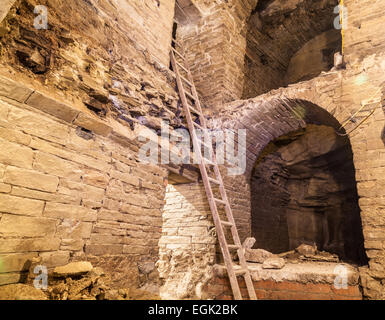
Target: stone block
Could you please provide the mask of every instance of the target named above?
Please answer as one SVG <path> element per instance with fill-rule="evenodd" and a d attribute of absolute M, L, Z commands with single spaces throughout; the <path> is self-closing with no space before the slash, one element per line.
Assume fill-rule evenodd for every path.
<path fill-rule="evenodd" d="M 30 106 L 40 110 L 65 121 L 71 123 L 76 117 L 79 113 L 79 111 L 75 109 L 68 105 L 51 98 L 43 94 L 38 92 L 34 92 L 28 99 L 25 103 Z"/>
<path fill-rule="evenodd" d="M 91 209 L 79 206 L 70 205 L 50 202 L 51 203 L 47 203 L 43 215 L 46 217 L 64 219 L 71 219 L 89 222 L 92 221 L 96 221 L 97 217 L 97 212 Z"/>
<path fill-rule="evenodd" d="M 75 194 L 71 196 L 61 194 L 53 193 L 42 192 L 40 191 L 23 188 L 21 187 L 13 186 L 12 189 L 11 195 L 28 198 L 33 199 L 43 200 L 45 201 L 62 203 L 76 205 L 80 205 L 81 199 L 80 195 L 79 194 Z"/>
<path fill-rule="evenodd" d="M 0 259 L 1 263 L 0 268 L 1 272 L 4 273 L 20 271 L 27 271 L 29 268 L 29 260 L 30 260 L 38 255 L 37 253 L 30 253 L 24 254 L 15 253 L 17 254 L 0 255 Z"/>
<path fill-rule="evenodd" d="M 0 221 L 0 235 L 4 237 L 34 237 L 38 238 L 51 236 L 55 233 L 56 227 L 56 220 L 39 217 L 30 217 L 13 215 L 7 214 L 3 214 Z"/>
<path fill-rule="evenodd" d="M 8 78 L 1 76 L 0 77 L 0 95 L 22 103 L 30 96 L 33 91 L 33 90 L 26 87 L 21 84 L 14 81 Z"/>
<path fill-rule="evenodd" d="M 246 261 L 258 263 L 263 263 L 268 259 L 274 257 L 274 254 L 262 249 L 245 249 L 245 257 Z"/>
<path fill-rule="evenodd" d="M 25 133 L 42 138 L 42 139 L 58 143 L 63 145 L 67 141 L 69 134 L 69 129 L 66 125 L 40 114 L 26 110 L 17 108 L 12 108 L 9 113 L 8 117 L 8 121 L 17 127 L 20 127 Z"/>
<path fill-rule="evenodd" d="M 90 272 L 93 268 L 91 263 L 86 261 L 81 261 L 77 262 L 72 262 L 66 265 L 57 267 L 54 270 L 54 276 L 60 277 L 77 276 Z"/>
<path fill-rule="evenodd" d="M 11 185 L 2 183 L 0 183 L 0 193 L 10 193 L 12 189 Z M 1 207 L 1 203 L 0 205 Z"/>
<path fill-rule="evenodd" d="M 14 284 L 20 282 L 21 276 L 22 275 L 18 272 L 16 273 L 0 273 L 0 286 L 2 286 L 8 284 Z M 3 298 L 1 297 L 0 297 L 1 300 Z"/>
<path fill-rule="evenodd" d="M 65 219 L 57 226 L 57 230 L 55 236 L 63 239 L 70 239 L 77 240 L 86 239 L 90 238 L 92 229 L 92 223 L 86 222 L 81 222 L 77 220 L 73 219 Z M 63 245 L 65 244 L 64 240 L 63 241 Z"/>
<path fill-rule="evenodd" d="M 82 171 L 78 165 L 72 162 L 63 159 L 56 156 L 41 152 L 37 152 L 33 165 L 34 169 L 45 173 L 61 177 L 65 177 L 71 180 L 76 181 L 81 181 Z"/>
<path fill-rule="evenodd" d="M 81 112 L 77 117 L 74 122 L 75 125 L 79 126 L 103 136 L 107 136 L 111 133 L 112 129 L 107 123 L 99 119 L 92 115 L 87 114 L 83 112 Z"/>
<path fill-rule="evenodd" d="M 118 171 L 112 171 L 111 174 L 111 178 L 117 179 L 126 183 L 130 184 L 134 186 L 139 186 L 139 178 L 131 174 L 127 173 L 122 173 Z"/>
<path fill-rule="evenodd" d="M 12 143 L 2 139 L 0 139 L 0 162 L 7 165 L 11 165 L 26 168 L 32 168 L 33 157 L 33 153 L 32 149 Z"/>
<path fill-rule="evenodd" d="M 135 254 L 148 255 L 149 251 L 149 249 L 148 247 L 140 246 L 124 245 L 123 248 L 123 253 L 126 254 Z"/>
<path fill-rule="evenodd" d="M 36 200 L 23 198 L 4 194 L 0 194 L 0 212 L 30 216 L 41 216 L 43 211 L 44 205 L 43 201 Z"/>
<path fill-rule="evenodd" d="M 31 141 L 31 137 L 30 136 L 19 131 L 13 129 L 7 126 L 2 126 L 2 124 L 0 124 L 0 138 L 14 143 L 23 145 L 27 146 L 29 145 Z"/>
<path fill-rule="evenodd" d="M 58 266 L 62 266 L 68 263 L 70 258 L 70 252 L 66 251 L 57 251 L 53 252 L 44 252 L 39 255 L 42 259 L 41 264 L 47 267 L 48 268 L 50 268 Z"/>
<path fill-rule="evenodd" d="M 54 238 L 47 238 L 43 239 L 3 239 L 0 243 L 0 253 L 10 253 L 25 252 L 29 252 L 40 251 L 38 252 L 47 251 L 54 251 L 59 249 L 60 243 L 60 239 Z"/>
<path fill-rule="evenodd" d="M 109 182 L 109 178 L 107 174 L 95 171 L 88 171 L 87 173 L 83 174 L 83 182 L 86 184 L 101 188 L 105 188 L 107 187 Z"/>
<path fill-rule="evenodd" d="M 123 252 L 123 245 L 88 245 L 87 243 L 86 248 L 86 253 L 98 256 L 105 255 L 115 255 L 122 254 Z"/>
<path fill-rule="evenodd" d="M 8 166 L 6 170 L 4 176 L 4 182 L 14 185 L 47 192 L 56 192 L 59 182 L 59 178 L 53 176 L 40 173 L 35 171 L 17 168 Z"/>
<path fill-rule="evenodd" d="M 62 239 L 60 246 L 60 250 L 67 251 L 82 251 L 84 246 L 84 242 L 83 240 L 71 239 Z"/>

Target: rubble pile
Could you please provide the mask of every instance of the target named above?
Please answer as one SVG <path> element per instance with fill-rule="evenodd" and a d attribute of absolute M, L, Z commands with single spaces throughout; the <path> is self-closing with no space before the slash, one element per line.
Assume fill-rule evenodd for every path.
<path fill-rule="evenodd" d="M 294 250 L 287 252 L 282 253 L 277 255 L 263 249 L 252 249 L 252 247 L 255 243 L 255 238 L 247 238 L 243 244 L 243 248 L 245 253 L 245 258 L 247 262 L 260 263 L 262 264 L 262 268 L 267 269 L 282 269 L 287 262 L 292 263 L 298 263 L 307 261 L 322 262 L 339 262 L 338 256 L 324 251 L 318 251 L 317 246 L 315 245 L 302 244 Z"/>
<path fill-rule="evenodd" d="M 42 290 L 36 289 L 31 281 L 27 284 L 13 284 L 0 287 L 0 299 L 3 300 L 159 300 L 160 297 L 151 293 L 138 289 L 130 288 L 116 289 L 111 287 L 111 277 L 98 267 L 94 267 L 88 262 L 81 261 L 70 263 L 64 266 L 56 267 L 48 276 L 48 286 L 47 290 Z"/>

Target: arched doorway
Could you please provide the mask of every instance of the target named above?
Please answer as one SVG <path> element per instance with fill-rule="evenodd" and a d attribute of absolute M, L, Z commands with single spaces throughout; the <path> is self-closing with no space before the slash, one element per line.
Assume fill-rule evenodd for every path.
<path fill-rule="evenodd" d="M 302 244 L 315 244 L 320 251 L 326 251 L 338 255 L 341 260 L 358 264 L 362 264 L 366 262 L 363 243 L 363 238 L 355 177 L 352 151 L 348 138 L 337 135 L 333 127 L 325 125 L 308 125 L 305 129 L 299 130 L 280 137 L 271 142 L 265 149 L 257 161 L 251 177 L 251 228 L 252 234 L 257 240 L 257 247 L 277 253 L 293 250 Z"/>
<path fill-rule="evenodd" d="M 252 135 L 248 140 L 250 149 L 256 150 L 249 159 L 248 177 L 250 181 L 251 221 L 251 235 L 257 239 L 256 247 L 279 253 L 295 249 L 303 243 L 317 245 L 318 249 L 337 254 L 341 260 L 364 265 L 367 261 L 364 249 L 362 228 L 358 200 L 352 151 L 349 138 L 339 131 L 340 125 L 336 119 L 325 110 L 307 101 L 301 100 L 275 100 L 261 105 L 250 114 L 248 121 L 254 119 L 258 124 L 260 133 L 269 132 L 270 136 L 261 143 L 253 142 Z M 267 113 L 269 118 L 263 121 Z"/>

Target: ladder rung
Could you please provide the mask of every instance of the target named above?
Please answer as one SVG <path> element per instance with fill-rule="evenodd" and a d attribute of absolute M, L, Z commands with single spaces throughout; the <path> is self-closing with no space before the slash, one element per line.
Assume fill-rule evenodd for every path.
<path fill-rule="evenodd" d="M 207 129 L 198 124 L 194 122 L 193 121 L 193 125 L 198 128 L 202 130 L 203 131 Z"/>
<path fill-rule="evenodd" d="M 241 246 L 237 245 L 228 245 L 228 248 L 233 250 L 237 250 L 241 249 Z"/>
<path fill-rule="evenodd" d="M 225 205 L 227 205 L 227 202 L 223 200 L 215 198 L 213 198 L 214 200 L 215 201 Z"/>
<path fill-rule="evenodd" d="M 178 55 L 184 60 L 185 60 L 184 56 L 180 53 L 174 48 L 172 46 L 172 51 L 176 53 Z"/>
<path fill-rule="evenodd" d="M 193 84 L 191 82 L 181 75 L 180 74 L 181 79 L 187 83 L 190 87 L 193 87 Z"/>
<path fill-rule="evenodd" d="M 187 92 L 184 93 L 191 99 L 195 101 L 198 99 L 189 93 Z"/>
<path fill-rule="evenodd" d="M 219 185 L 221 184 L 220 181 L 217 180 L 209 177 L 208 178 L 209 181 Z"/>
<path fill-rule="evenodd" d="M 206 162 L 206 164 L 213 166 L 217 165 L 216 164 L 210 160 L 204 157 L 201 158 Z"/>
<path fill-rule="evenodd" d="M 220 220 L 222 221 L 220 221 L 222 225 L 229 227 L 233 227 L 233 224 L 231 222 Z"/>
<path fill-rule="evenodd" d="M 241 275 L 246 274 L 247 270 L 248 269 L 236 269 L 238 270 L 234 270 L 234 273 L 237 275 Z"/>
<path fill-rule="evenodd" d="M 177 61 L 176 60 L 176 64 L 180 67 L 187 73 L 189 73 L 189 72 L 182 64 Z"/>
<path fill-rule="evenodd" d="M 177 42 L 175 38 L 172 38 L 172 42 L 173 42 L 179 46 L 180 46 L 179 42 Z"/>
<path fill-rule="evenodd" d="M 202 115 L 201 112 L 200 112 L 196 109 L 190 105 L 187 106 L 195 113 L 201 116 Z"/>

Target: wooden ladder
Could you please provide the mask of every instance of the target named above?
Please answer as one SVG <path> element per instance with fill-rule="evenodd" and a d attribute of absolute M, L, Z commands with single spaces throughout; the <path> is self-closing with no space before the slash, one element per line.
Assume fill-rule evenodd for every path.
<path fill-rule="evenodd" d="M 185 58 L 181 52 L 183 47 L 173 38 L 174 47 L 172 45 L 171 56 L 171 63 L 176 79 L 179 92 L 190 133 L 193 141 L 194 151 L 198 158 L 201 174 L 215 226 L 224 260 L 235 300 L 243 300 L 237 276 L 243 276 L 246 284 L 249 297 L 252 301 L 257 299 L 249 270 L 246 261 L 235 222 L 219 168 L 216 160 L 216 156 L 211 145 L 209 146 L 212 159 L 207 159 L 202 154 L 201 145 L 207 146 L 202 140 L 198 139 L 196 129 L 203 130 L 206 134 L 207 130 L 206 120 L 203 114 L 199 99 L 189 67 Z M 227 216 L 227 221 L 222 220 L 218 211 L 218 205 L 223 205 Z M 225 234 L 225 228 L 230 228 L 234 244 L 229 244 L 226 239 Z M 240 265 L 234 265 L 230 251 L 236 251 L 239 258 Z M 218 186 L 220 191 L 221 199 L 215 197 L 211 184 Z M 208 176 L 209 168 L 213 168 L 215 174 L 215 178 Z M 199 124 L 193 120 L 192 114 L 198 115 Z M 181 71 L 185 73 L 186 77 L 181 75 Z M 175 47 L 179 47 L 181 51 L 177 51 Z M 186 90 L 184 84 L 190 89 Z"/>

